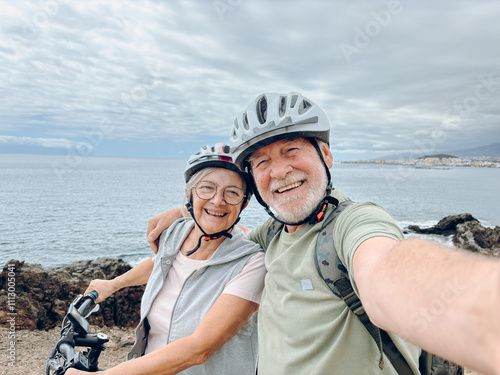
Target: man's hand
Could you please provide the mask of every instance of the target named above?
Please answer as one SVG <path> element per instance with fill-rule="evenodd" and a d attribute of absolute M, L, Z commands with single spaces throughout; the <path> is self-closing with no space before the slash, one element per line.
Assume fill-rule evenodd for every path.
<path fill-rule="evenodd" d="M 147 240 L 151 248 L 155 254 L 158 252 L 159 241 L 159 237 L 163 231 L 167 229 L 171 225 L 178 219 L 184 216 L 183 211 L 181 207 L 177 207 L 166 211 L 148 220 L 147 236 Z"/>
<path fill-rule="evenodd" d="M 248 236 L 250 232 L 250 230 L 244 226 L 240 224 L 238 224 L 238 226 L 241 230 L 242 228 L 242 230 L 247 237 L 248 237 Z"/>
<path fill-rule="evenodd" d="M 91 281 L 89 285 L 84 294 L 86 295 L 94 291 L 98 293 L 98 297 L 95 303 L 99 303 L 103 301 L 117 290 L 114 284 L 114 280 L 106 280 L 96 279 Z"/>

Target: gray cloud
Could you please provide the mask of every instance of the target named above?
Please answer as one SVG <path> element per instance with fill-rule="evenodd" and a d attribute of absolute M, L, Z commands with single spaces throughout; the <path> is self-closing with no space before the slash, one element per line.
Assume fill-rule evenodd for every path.
<path fill-rule="evenodd" d="M 209 136 L 227 137 L 234 117 L 260 92 L 299 90 L 322 106 L 332 122 L 332 147 L 339 157 L 370 157 L 415 150 L 433 142 L 439 148 L 452 149 L 466 145 L 479 146 L 499 140 L 500 58 L 496 38 L 500 33 L 500 3 L 494 2 L 367 1 L 352 3 L 341 1 L 275 1 L 205 2 L 200 0 L 176 2 L 69 2 L 58 0 L 0 2 L 0 80 L 0 136 L 13 142 L 16 137 L 64 139 L 74 142 L 82 141 L 82 133 L 104 128 L 108 139 L 158 142 L 167 139 L 175 142 Z"/>
<path fill-rule="evenodd" d="M 5 143 L 3 144 L 25 145 L 42 147 L 47 148 L 70 148 L 87 147 L 86 143 L 80 142 L 73 142 L 67 139 L 43 138 L 22 137 L 4 136 L 0 136 L 0 144 Z"/>

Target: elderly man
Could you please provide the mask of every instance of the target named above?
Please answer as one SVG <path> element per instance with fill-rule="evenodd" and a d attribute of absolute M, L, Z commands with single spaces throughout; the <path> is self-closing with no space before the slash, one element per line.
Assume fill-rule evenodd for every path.
<path fill-rule="evenodd" d="M 315 251 L 324 220 L 335 209 L 349 200 L 345 195 L 332 188 L 329 173 L 333 160 L 329 147 L 330 125 L 325 113 L 315 103 L 298 93 L 281 94 L 267 93 L 258 96 L 235 120 L 230 140 L 235 164 L 248 173 L 257 199 L 265 208 L 271 218 L 250 232 L 249 238 L 261 244 L 266 251 L 267 276 L 259 313 L 259 374 L 375 374 L 418 373 L 419 347 L 487 374 L 500 374 L 500 262 L 451 249 L 427 240 L 403 239 L 403 234 L 389 213 L 378 205 L 368 202 L 358 202 L 345 206 L 335 219 L 330 246 L 337 255 L 338 262 L 349 277 L 353 292 L 343 298 L 333 293 L 319 272 Z M 148 241 L 155 250 L 154 240 L 180 212 L 174 209 L 150 220 Z M 363 307 L 369 317 L 369 322 L 363 325 Z M 357 301 L 351 309 L 345 302 L 353 298 Z"/>

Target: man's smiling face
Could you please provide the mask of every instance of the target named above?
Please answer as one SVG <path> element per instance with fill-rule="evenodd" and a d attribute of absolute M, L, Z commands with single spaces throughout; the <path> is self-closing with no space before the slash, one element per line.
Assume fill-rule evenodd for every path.
<path fill-rule="evenodd" d="M 327 180 L 325 169 L 315 148 L 309 141 L 303 138 L 290 138 L 273 143 L 256 150 L 249 159 L 253 177 L 263 200 L 277 213 L 282 220 L 289 222 L 298 222 L 311 214 L 325 195 Z M 321 142 L 320 147 L 323 153 L 325 161 L 330 169 L 333 160 L 327 144 Z"/>

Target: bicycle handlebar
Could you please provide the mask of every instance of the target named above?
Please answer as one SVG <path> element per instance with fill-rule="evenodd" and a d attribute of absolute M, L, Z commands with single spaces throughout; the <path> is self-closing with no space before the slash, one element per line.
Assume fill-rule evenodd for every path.
<path fill-rule="evenodd" d="M 98 296 L 97 292 L 92 292 L 84 296 L 79 295 L 73 300 L 63 321 L 60 338 L 51 353 L 46 366 L 46 375 L 63 375 L 70 368 L 75 368 L 81 370 L 94 372 L 100 370 L 98 367 L 98 358 L 100 354 L 105 348 L 105 343 L 110 340 L 104 333 L 92 334 L 88 334 L 89 324 L 87 320 L 88 316 L 97 311 L 99 306 L 96 302 Z M 89 349 L 85 352 L 75 351 L 75 346 L 83 346 Z M 65 324 L 66 320 L 70 321 Z"/>
<path fill-rule="evenodd" d="M 83 297 L 81 305 L 78 308 L 79 313 L 83 316 L 85 316 L 91 311 L 91 307 L 95 306 L 98 295 L 97 292 L 94 291 L 90 293 Z"/>

